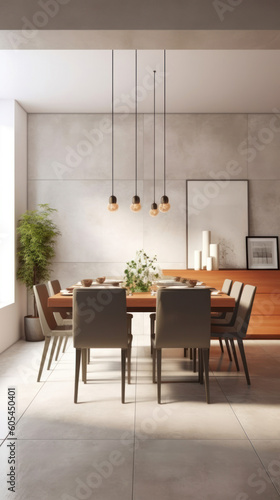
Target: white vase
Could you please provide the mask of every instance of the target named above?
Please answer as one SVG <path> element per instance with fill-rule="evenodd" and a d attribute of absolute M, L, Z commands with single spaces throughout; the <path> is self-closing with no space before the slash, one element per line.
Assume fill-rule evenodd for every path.
<path fill-rule="evenodd" d="M 202 231 L 202 269 L 206 269 L 207 263 L 207 259 L 209 256 L 209 249 L 211 238 L 211 231 Z"/>
<path fill-rule="evenodd" d="M 218 270 L 219 268 L 219 245 L 217 244 L 210 244 L 210 257 L 214 258 L 213 259 L 213 270 Z"/>

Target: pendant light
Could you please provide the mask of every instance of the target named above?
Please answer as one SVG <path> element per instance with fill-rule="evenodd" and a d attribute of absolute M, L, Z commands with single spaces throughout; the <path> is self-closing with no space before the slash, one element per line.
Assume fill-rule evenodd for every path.
<path fill-rule="evenodd" d="M 170 205 L 168 196 L 166 194 L 166 50 L 164 50 L 164 194 L 161 198 L 161 203 L 160 201 L 159 210 L 162 212 L 166 212 L 170 210 Z"/>
<path fill-rule="evenodd" d="M 141 208 L 140 198 L 137 194 L 137 173 L 138 161 L 138 157 L 137 153 L 138 153 L 137 131 L 138 125 L 137 104 L 137 50 L 135 50 L 135 194 L 132 199 L 132 205 L 131 203 L 130 208 L 133 212 L 137 212 L 142 209 Z"/>
<path fill-rule="evenodd" d="M 159 212 L 157 204 L 155 201 L 155 183 L 156 171 L 155 166 L 156 168 L 156 164 L 155 141 L 155 130 L 156 117 L 155 108 L 156 104 L 155 95 L 155 80 L 156 72 L 154 69 L 154 200 L 151 206 L 151 208 L 149 212 L 150 216 L 154 217 L 158 215 Z"/>
<path fill-rule="evenodd" d="M 119 207 L 117 203 L 117 199 L 114 195 L 114 50 L 112 50 L 112 194 L 109 198 L 108 210 L 111 212 L 117 211 Z"/>

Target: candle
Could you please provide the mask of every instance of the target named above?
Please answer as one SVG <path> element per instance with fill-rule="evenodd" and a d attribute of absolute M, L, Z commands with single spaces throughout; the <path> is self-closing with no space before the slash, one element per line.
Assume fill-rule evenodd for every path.
<path fill-rule="evenodd" d="M 201 251 L 199 250 L 195 250 L 194 253 L 194 270 L 200 270 L 201 268 Z"/>
<path fill-rule="evenodd" d="M 212 271 L 213 267 L 213 257 L 207 257 L 207 271 Z"/>
<path fill-rule="evenodd" d="M 213 270 L 218 270 L 219 268 L 219 245 L 217 244 L 210 244 L 210 255 L 213 259 Z"/>
<path fill-rule="evenodd" d="M 209 257 L 209 248 L 211 237 L 211 232 L 209 231 L 202 231 L 202 269 L 205 269 L 207 265 L 207 257 Z"/>

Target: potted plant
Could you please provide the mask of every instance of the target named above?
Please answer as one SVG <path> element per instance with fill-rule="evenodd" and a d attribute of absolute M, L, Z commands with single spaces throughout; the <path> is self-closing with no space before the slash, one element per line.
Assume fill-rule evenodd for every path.
<path fill-rule="evenodd" d="M 127 267 L 124 272 L 124 285 L 131 293 L 136 292 L 145 292 L 149 291 L 152 284 L 153 280 L 159 278 L 159 274 L 156 267 L 155 262 L 157 261 L 157 257 L 150 258 L 143 250 L 139 250 L 136 255 L 136 259 L 129 262 L 127 262 Z"/>
<path fill-rule="evenodd" d="M 17 279 L 26 285 L 28 290 L 33 291 L 33 285 L 47 281 L 50 277 L 50 263 L 55 254 L 54 248 L 57 236 L 61 234 L 56 225 L 52 220 L 52 214 L 57 211 L 49 207 L 49 204 L 40 204 L 38 210 L 26 211 L 20 218 L 17 230 L 18 238 L 18 262 Z M 36 341 L 44 339 L 40 324 L 35 299 L 33 296 L 34 314 L 24 318 L 26 340 L 31 341 Z"/>

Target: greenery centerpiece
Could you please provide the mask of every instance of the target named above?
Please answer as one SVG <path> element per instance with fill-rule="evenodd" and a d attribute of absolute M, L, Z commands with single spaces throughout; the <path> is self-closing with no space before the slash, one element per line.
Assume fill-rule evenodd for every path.
<path fill-rule="evenodd" d="M 49 207 L 49 204 L 40 204 L 38 210 L 26 211 L 20 218 L 17 230 L 18 238 L 18 263 L 17 278 L 20 282 L 24 283 L 28 290 L 32 291 L 33 285 L 47 281 L 50 277 L 50 265 L 55 253 L 54 248 L 57 236 L 61 234 L 56 225 L 52 219 L 52 214 L 57 211 Z M 33 317 L 38 318 L 38 313 L 35 300 L 34 300 L 34 312 Z"/>
<path fill-rule="evenodd" d="M 159 278 L 159 274 L 156 265 L 157 257 L 155 256 L 152 258 L 147 255 L 144 251 L 145 250 L 141 250 L 136 253 L 136 258 L 126 263 L 127 267 L 124 272 L 124 286 L 131 292 L 145 292 L 149 291 L 152 284 L 153 280 Z"/>

